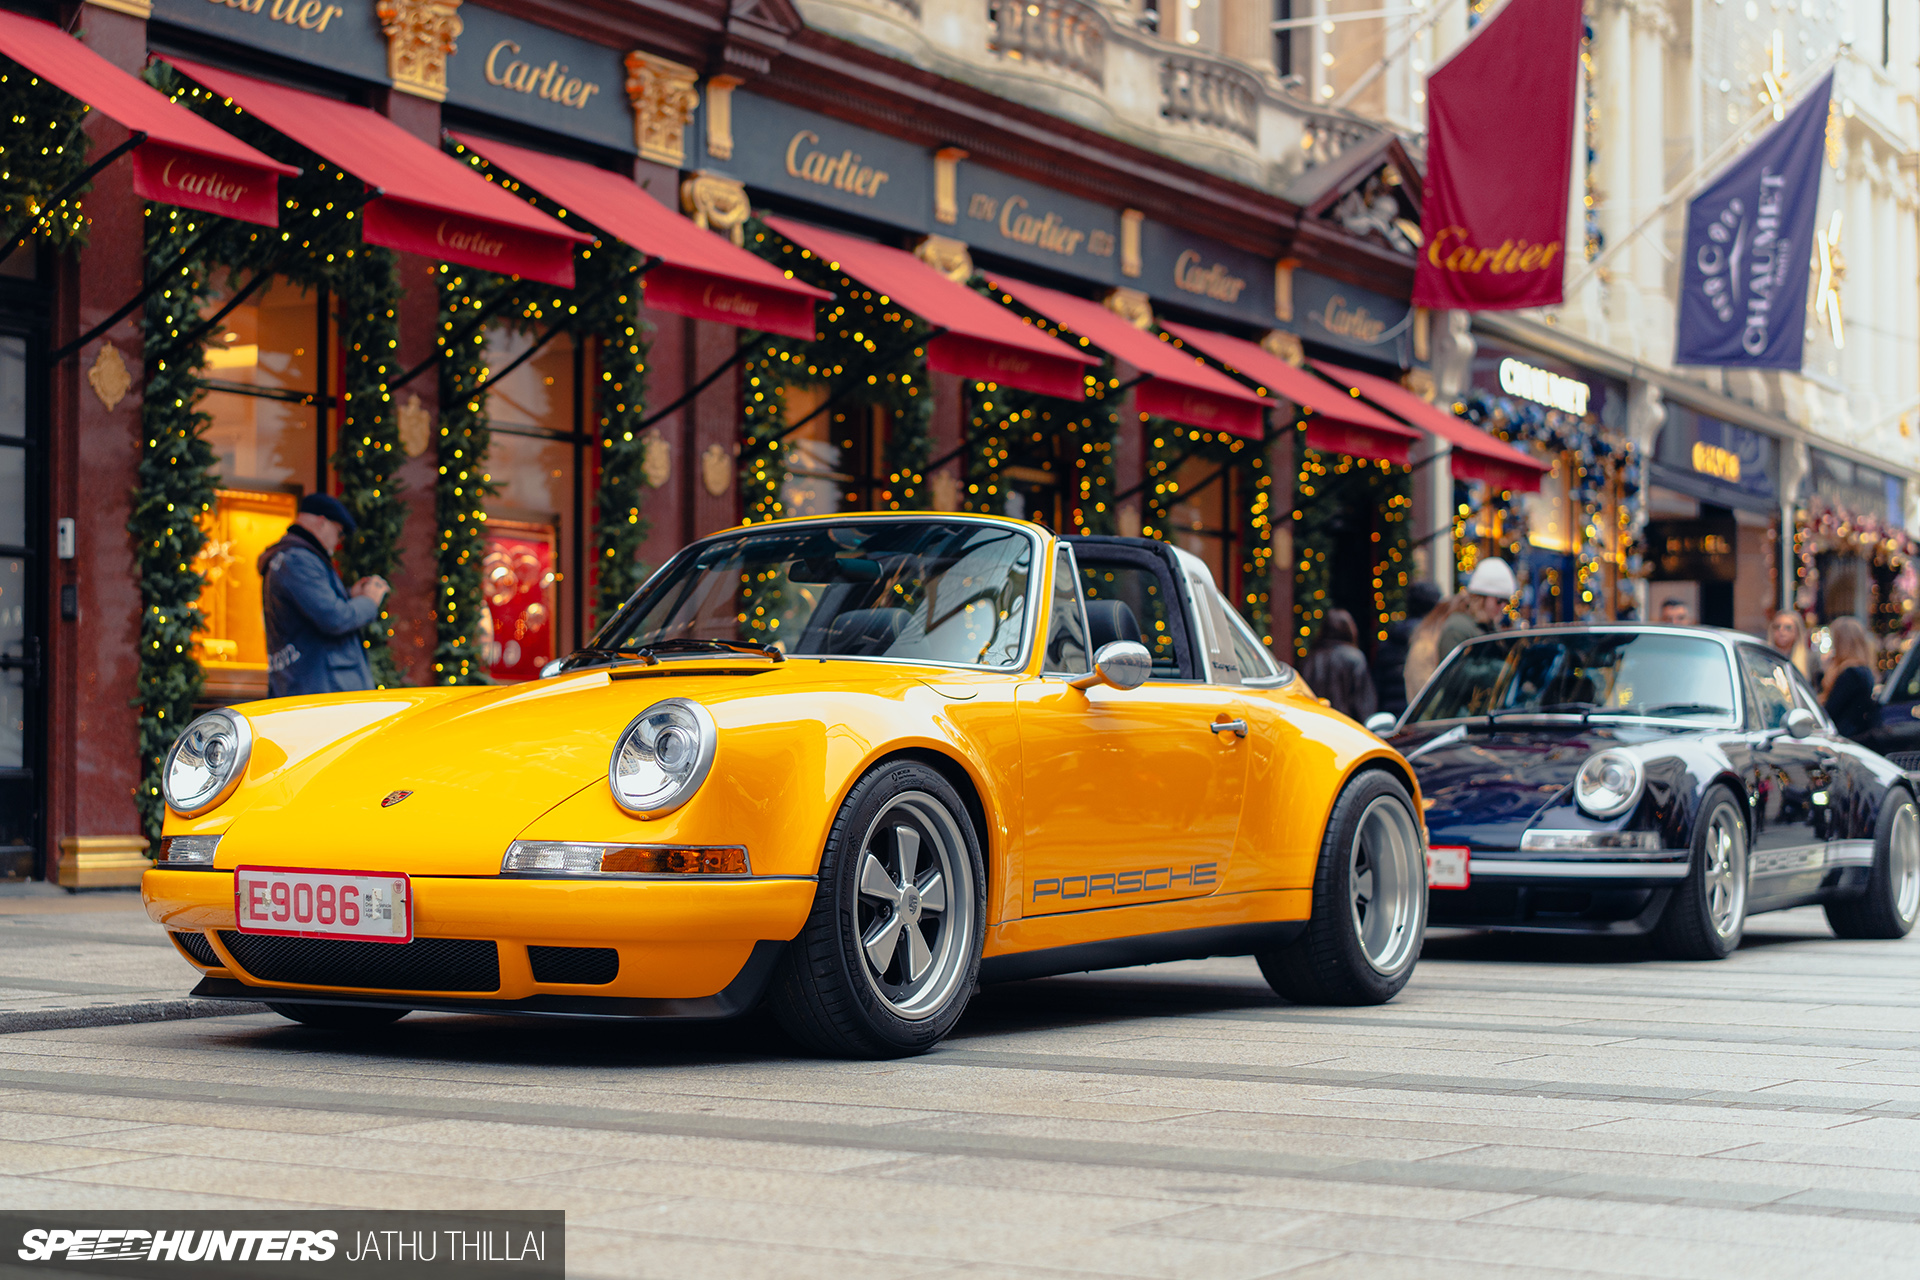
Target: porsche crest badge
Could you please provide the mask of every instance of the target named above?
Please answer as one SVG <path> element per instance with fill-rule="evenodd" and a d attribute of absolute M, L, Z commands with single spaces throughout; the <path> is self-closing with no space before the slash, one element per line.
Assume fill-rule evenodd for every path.
<path fill-rule="evenodd" d="M 381 808 L 389 808 L 403 801 L 414 793 L 410 790 L 396 790 L 385 796 L 380 802 Z"/>

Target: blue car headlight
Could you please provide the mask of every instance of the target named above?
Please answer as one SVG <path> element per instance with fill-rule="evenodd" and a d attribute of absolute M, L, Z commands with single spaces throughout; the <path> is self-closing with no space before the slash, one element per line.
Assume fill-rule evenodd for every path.
<path fill-rule="evenodd" d="M 1610 819 L 1627 812 L 1639 799 L 1645 780 L 1644 769 L 1637 757 L 1626 751 L 1610 749 L 1593 754 L 1581 767 L 1574 782 L 1574 797 L 1579 807 L 1595 818 Z"/>

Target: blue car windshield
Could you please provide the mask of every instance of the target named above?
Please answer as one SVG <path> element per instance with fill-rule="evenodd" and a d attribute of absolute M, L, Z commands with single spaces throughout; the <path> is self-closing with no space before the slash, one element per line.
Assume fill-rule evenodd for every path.
<path fill-rule="evenodd" d="M 1725 721 L 1733 715 L 1732 675 L 1726 649 L 1711 639 L 1668 633 L 1521 633 L 1470 643 L 1423 690 L 1408 721 L 1444 721 L 1492 714 L 1563 713 Z"/>
<path fill-rule="evenodd" d="M 1014 526 L 960 521 L 868 521 L 752 529 L 697 545 L 673 561 L 566 663 L 571 668 L 638 650 L 681 654 L 698 651 L 703 644 L 765 647 L 788 655 L 872 657 L 1010 668 L 1023 657 L 1033 553 L 1032 538 Z"/>

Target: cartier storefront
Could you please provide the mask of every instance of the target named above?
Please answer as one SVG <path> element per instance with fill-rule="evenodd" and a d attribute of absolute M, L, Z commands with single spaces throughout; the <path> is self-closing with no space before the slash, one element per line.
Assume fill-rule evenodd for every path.
<path fill-rule="evenodd" d="M 84 887 L 134 882 L 159 813 L 150 773 L 175 728 L 203 706 L 266 695 L 259 561 L 310 492 L 339 496 L 360 526 L 336 558 L 346 580 L 377 573 L 394 585 L 365 641 L 378 680 L 397 685 L 522 680 L 580 643 L 647 572 L 693 538 L 740 521 L 828 510 L 926 508 L 1006 512 L 1065 529 L 1155 534 L 1194 550 L 1268 635 L 1292 610 L 1293 439 L 1405 461 L 1412 431 L 1311 370 L 1316 357 L 1396 379 L 1411 359 L 1407 272 L 1323 229 L 1307 242 L 1287 202 L 807 29 L 788 5 L 645 1 L 617 9 L 416 0 L 103 0 L 0 15 L 0 55 L 32 74 L 18 111 L 73 123 L 93 170 L 47 164 L 39 219 L 0 268 L 0 874 Z M 877 302 L 910 341 L 893 361 L 862 318 Z M 84 218 L 55 219 L 85 183 Z M 1043 339 L 1068 355 L 1029 359 Z"/>

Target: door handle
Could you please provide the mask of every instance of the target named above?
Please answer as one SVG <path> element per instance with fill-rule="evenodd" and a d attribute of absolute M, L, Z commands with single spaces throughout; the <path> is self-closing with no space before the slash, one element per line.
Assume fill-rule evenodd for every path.
<path fill-rule="evenodd" d="M 1248 734 L 1248 724 L 1243 718 L 1234 720 L 1216 721 L 1210 723 L 1209 728 L 1216 736 L 1225 731 L 1230 731 L 1242 739 L 1246 738 Z"/>

